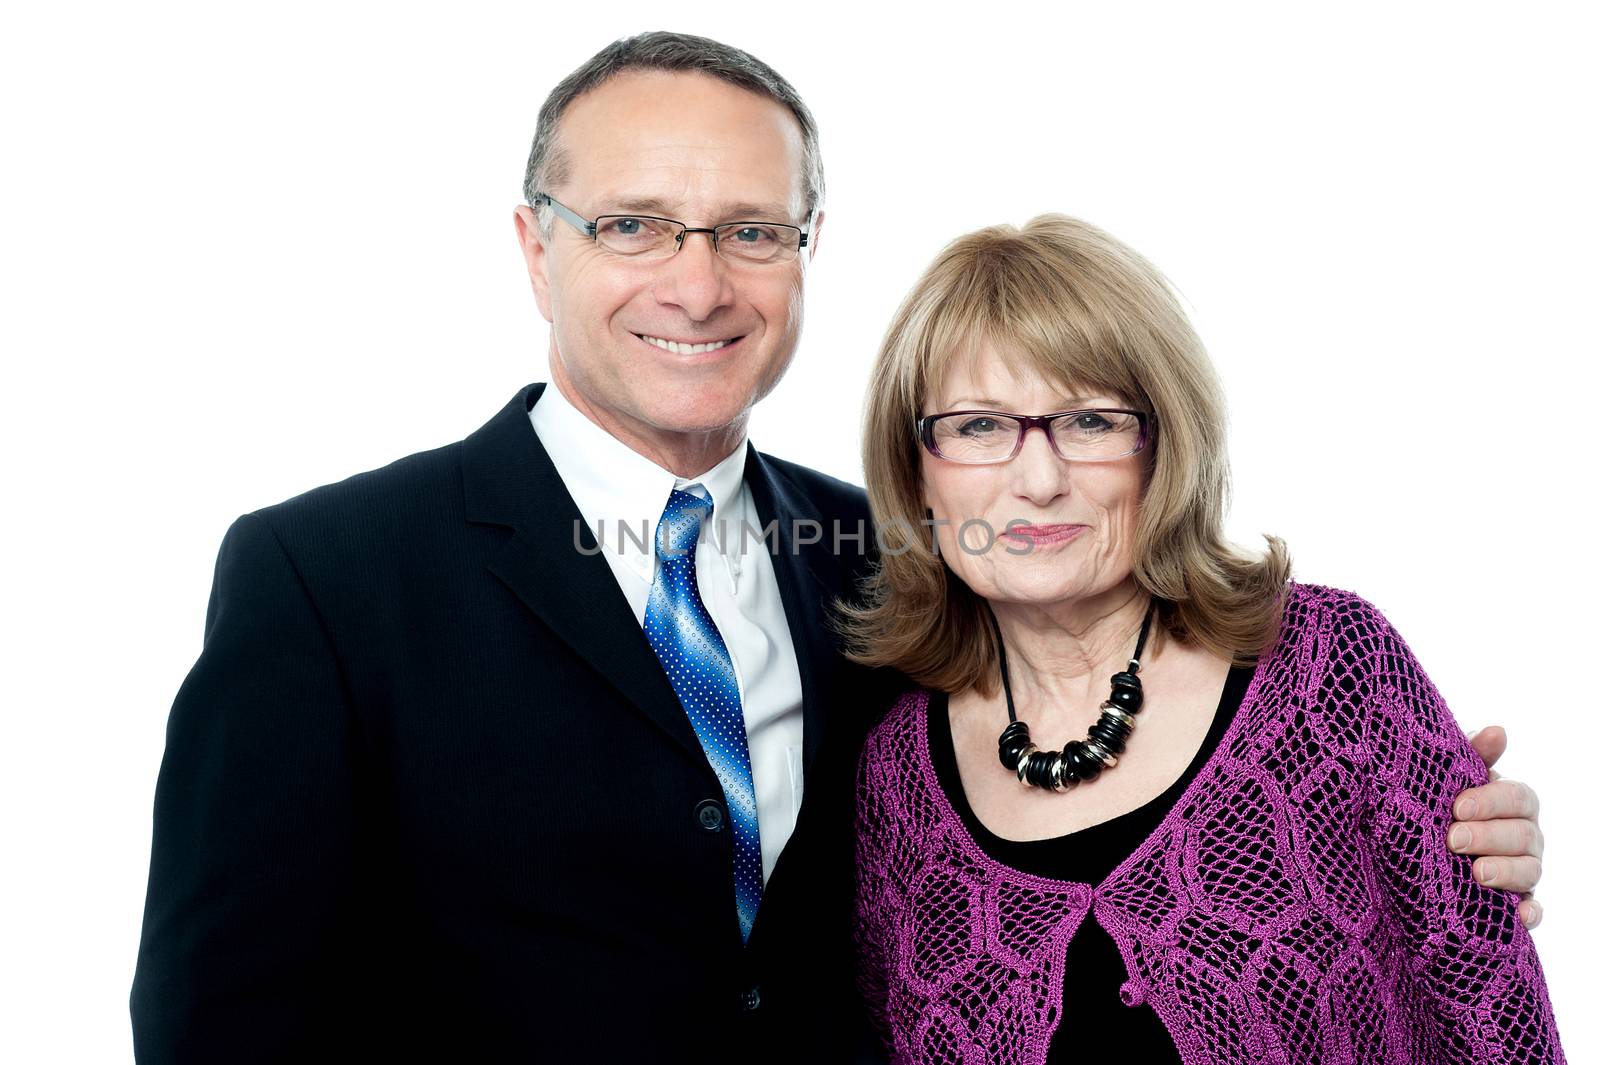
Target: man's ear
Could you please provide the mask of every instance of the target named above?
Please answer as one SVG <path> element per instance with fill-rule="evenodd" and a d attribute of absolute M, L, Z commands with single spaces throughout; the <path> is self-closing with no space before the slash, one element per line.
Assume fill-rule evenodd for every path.
<path fill-rule="evenodd" d="M 814 258 L 819 244 L 820 234 L 825 216 L 825 212 L 818 211 L 809 231 L 807 244 L 808 258 Z"/>
<path fill-rule="evenodd" d="M 534 209 L 525 205 L 518 205 L 514 211 L 514 224 L 518 240 L 526 265 L 538 308 L 546 321 L 553 322 L 553 318 L 548 271 L 549 262 L 546 241 Z"/>

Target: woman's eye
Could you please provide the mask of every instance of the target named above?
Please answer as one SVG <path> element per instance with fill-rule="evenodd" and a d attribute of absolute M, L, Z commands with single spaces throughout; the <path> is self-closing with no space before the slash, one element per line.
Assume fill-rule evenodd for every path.
<path fill-rule="evenodd" d="M 965 435 L 982 435 L 993 432 L 998 428 L 998 423 L 994 418 L 980 417 L 966 420 L 959 425 L 959 431 Z"/>
<path fill-rule="evenodd" d="M 1112 427 L 1110 422 L 1100 414 L 1092 412 L 1085 412 L 1075 416 L 1070 423 L 1072 430 L 1086 432 L 1096 432 L 1108 430 Z"/>

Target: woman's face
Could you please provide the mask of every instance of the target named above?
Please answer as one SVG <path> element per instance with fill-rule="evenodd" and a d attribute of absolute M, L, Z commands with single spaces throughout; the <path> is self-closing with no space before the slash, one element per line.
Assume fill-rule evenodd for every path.
<path fill-rule="evenodd" d="M 950 569 L 977 594 L 992 602 L 1048 606 L 1089 599 L 1120 588 L 1132 575 L 1134 530 L 1148 466 L 1148 451 L 1112 461 L 1070 462 L 1057 458 L 1043 431 L 1029 431 L 1019 454 L 1007 463 L 962 466 L 921 451 L 924 503 L 932 512 L 939 549 Z M 940 390 L 929 397 L 923 415 L 966 408 L 1032 415 L 1070 410 L 1129 406 L 1120 396 L 1076 393 L 1038 377 L 1018 360 L 1004 358 L 986 343 L 967 364 L 954 367 Z"/>

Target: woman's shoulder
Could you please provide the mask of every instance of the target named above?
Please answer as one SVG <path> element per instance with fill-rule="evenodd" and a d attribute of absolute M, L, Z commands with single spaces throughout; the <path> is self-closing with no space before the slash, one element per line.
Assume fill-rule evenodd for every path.
<path fill-rule="evenodd" d="M 1400 639 L 1380 608 L 1355 592 L 1330 586 L 1310 583 L 1290 582 L 1285 591 L 1284 611 L 1278 644 L 1318 645 L 1324 652 L 1335 651 L 1358 658 L 1381 652 L 1387 645 Z"/>
<path fill-rule="evenodd" d="M 1258 667 L 1281 678 L 1273 690 L 1318 693 L 1318 702 L 1326 713 L 1342 707 L 1344 717 L 1372 710 L 1372 694 L 1399 684 L 1419 696 L 1433 697 L 1432 689 L 1410 649 L 1379 607 L 1352 591 L 1318 584 L 1292 583 L 1287 587 L 1278 636 Z"/>
<path fill-rule="evenodd" d="M 1316 691 L 1322 718 L 1348 730 L 1353 742 L 1362 749 L 1391 743 L 1398 732 L 1412 732 L 1454 742 L 1460 731 L 1436 688 L 1404 639 L 1377 606 L 1351 591 L 1316 585 L 1295 585 L 1291 602 L 1286 605 L 1283 637 L 1279 655 L 1300 672 L 1301 690 Z"/>
<path fill-rule="evenodd" d="M 919 749 L 918 739 L 922 730 L 932 692 L 923 688 L 912 688 L 903 692 L 869 731 L 863 746 L 861 761 L 863 767 L 902 757 Z"/>
<path fill-rule="evenodd" d="M 1292 581 L 1286 585 L 1286 609 L 1316 610 L 1330 612 L 1335 615 L 1379 613 L 1374 605 L 1354 591 L 1321 584 Z"/>
<path fill-rule="evenodd" d="M 920 727 L 934 693 L 925 688 L 913 687 L 902 692 L 869 732 L 868 742 L 902 736 L 908 731 Z"/>

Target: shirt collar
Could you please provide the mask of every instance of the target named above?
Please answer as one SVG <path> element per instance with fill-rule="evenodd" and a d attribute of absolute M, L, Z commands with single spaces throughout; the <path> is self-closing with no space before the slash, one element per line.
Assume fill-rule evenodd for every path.
<path fill-rule="evenodd" d="M 713 502 L 706 536 L 720 543 L 725 536 L 729 549 L 718 551 L 735 586 L 741 569 L 741 523 L 746 520 L 743 486 L 746 445 L 744 441 L 711 469 L 696 477 L 680 477 L 626 446 L 579 411 L 553 381 L 546 386 L 529 415 L 535 431 L 586 522 L 607 553 L 618 558 L 647 583 L 653 581 L 655 561 L 651 538 L 672 490 L 680 488 L 701 496 L 709 494 Z M 631 536 L 619 536 L 619 521 L 629 526 Z M 638 548 L 640 538 L 646 544 L 644 551 Z"/>

